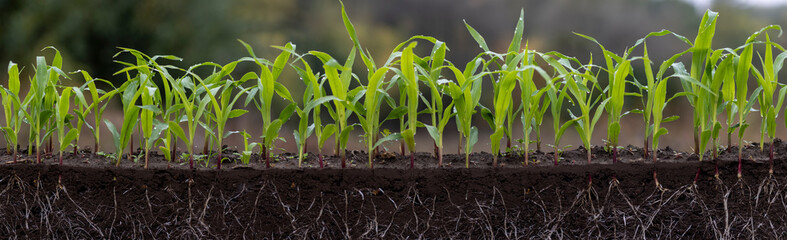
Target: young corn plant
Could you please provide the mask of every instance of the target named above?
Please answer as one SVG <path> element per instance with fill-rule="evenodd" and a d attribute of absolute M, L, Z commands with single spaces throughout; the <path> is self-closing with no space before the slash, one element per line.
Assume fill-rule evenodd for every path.
<path fill-rule="evenodd" d="M 379 114 L 379 110 L 384 98 L 388 97 L 386 91 L 385 84 L 386 86 L 385 76 L 389 69 L 388 67 L 383 67 L 376 70 L 370 77 L 364 93 L 364 100 L 362 106 L 354 105 L 353 109 L 357 116 L 365 133 L 366 139 L 369 167 L 373 169 L 374 149 L 386 141 L 397 139 L 401 137 L 399 134 L 392 134 L 383 138 L 378 140 L 377 137 L 381 123 Z M 393 85 L 387 84 L 389 86 Z"/>
<path fill-rule="evenodd" d="M 483 50 L 490 55 L 493 56 L 493 60 L 489 60 L 497 64 L 498 69 L 503 69 L 510 66 L 520 64 L 516 60 L 520 51 L 524 27 L 524 10 L 522 9 L 516 25 L 513 38 L 509 46 L 507 53 L 504 58 L 497 54 L 491 52 L 483 37 L 473 28 L 465 22 L 466 27 L 472 36 Z M 507 139 L 506 142 L 507 150 L 511 150 L 512 132 L 515 112 L 513 104 L 510 104 L 508 109 L 506 109 L 506 117 L 504 123 L 505 124 L 504 133 Z M 496 90 L 499 89 L 496 84 L 503 83 L 502 80 L 507 73 L 503 71 L 496 74 L 497 81 L 492 83 L 494 84 Z M 488 113 L 483 115 L 490 119 L 492 115 Z M 499 65 L 501 60 L 504 65 Z M 498 149 L 493 149 L 493 151 L 498 151 Z M 493 128 L 497 128 L 496 126 L 492 126 Z"/>
<path fill-rule="evenodd" d="M 550 111 L 553 122 L 553 128 L 555 132 L 554 145 L 553 144 L 554 152 L 554 165 L 557 166 L 559 161 L 561 149 L 559 144 L 562 137 L 568 127 L 572 126 L 579 118 L 572 119 L 562 124 L 560 124 L 563 107 L 562 106 L 568 96 L 567 85 L 564 81 L 558 81 L 566 76 L 556 76 L 558 77 L 545 79 L 547 83 L 545 88 L 547 88 L 546 92 L 550 105 Z M 549 57 L 542 55 L 543 59 Z"/>
<path fill-rule="evenodd" d="M 79 70 L 85 80 L 85 84 L 73 90 L 77 103 L 77 109 L 74 110 L 74 115 L 78 118 L 77 133 L 81 132 L 81 126 L 84 125 L 91 131 L 94 142 L 93 153 L 94 156 L 98 156 L 100 139 L 100 122 L 102 118 L 109 101 L 117 92 L 112 83 L 102 79 L 93 79 L 88 72 Z M 98 82 L 102 82 L 110 86 L 114 90 L 107 91 L 97 88 L 96 83 Z M 94 125 L 87 124 L 88 115 L 92 112 L 94 116 Z M 90 95 L 92 103 L 86 100 L 84 92 L 87 91 Z M 77 148 L 75 144 L 75 149 L 74 153 L 77 154 Z"/>
<path fill-rule="evenodd" d="M 613 155 L 613 163 L 617 163 L 618 140 L 620 129 L 620 119 L 629 112 L 623 113 L 624 100 L 626 95 L 639 95 L 635 93 L 626 93 L 625 89 L 628 82 L 626 78 L 632 74 L 631 59 L 628 58 L 629 54 L 627 51 L 622 57 L 608 51 L 594 38 L 582 34 L 574 33 L 577 35 L 587 39 L 595 43 L 601 48 L 604 58 L 608 75 L 608 85 L 604 90 L 604 97 L 606 102 L 605 109 L 607 113 L 608 119 L 607 140 L 611 148 Z"/>
<path fill-rule="evenodd" d="M 415 138 L 417 127 L 418 106 L 420 95 L 418 83 L 415 73 L 413 49 L 416 45 L 415 41 L 403 50 L 400 62 L 400 66 L 401 76 L 405 83 L 407 102 L 407 129 L 403 129 L 401 132 L 402 137 L 410 150 L 410 169 L 414 168 Z"/>
<path fill-rule="evenodd" d="M 525 69 L 519 72 L 519 76 L 517 78 L 521 92 L 521 104 L 522 112 L 520 116 L 523 127 L 523 141 L 524 159 L 525 165 L 529 165 L 530 134 L 533 129 L 539 129 L 541 123 L 538 117 L 539 113 L 542 117 L 546 107 L 541 104 L 543 96 L 547 89 L 548 88 L 543 88 L 539 89 L 535 84 L 533 79 L 535 71 L 538 71 L 544 79 L 550 79 L 542 69 L 536 65 L 534 56 L 537 55 L 526 48 L 525 53 L 526 55 L 523 59 Z"/>
<path fill-rule="evenodd" d="M 464 70 L 460 70 L 452 64 L 446 67 L 451 70 L 457 82 L 450 81 L 448 87 L 448 91 L 454 104 L 454 110 L 456 114 L 457 126 L 459 131 L 465 141 L 464 156 L 465 154 L 465 167 L 469 169 L 469 154 L 473 151 L 473 147 L 476 143 L 478 139 L 478 131 L 476 127 L 472 125 L 472 118 L 476 111 L 475 109 L 479 106 L 482 88 L 482 80 L 485 75 L 489 74 L 486 70 L 488 62 L 482 60 L 483 54 L 480 54 L 467 63 Z"/>
<path fill-rule="evenodd" d="M 714 65 L 710 59 L 712 51 L 711 46 L 712 41 L 715 31 L 716 21 L 719 13 L 708 10 L 704 14 L 700 24 L 697 36 L 690 50 L 692 54 L 691 68 L 689 73 L 690 79 L 694 79 L 697 82 L 702 82 L 703 78 L 711 78 L 705 74 L 710 73 L 706 68 Z M 689 101 L 694 110 L 693 116 L 694 130 L 694 148 L 695 154 L 699 155 L 703 154 L 700 148 L 700 137 L 701 131 L 700 126 L 705 119 L 702 118 L 704 111 L 708 108 L 705 106 L 698 106 L 696 102 L 699 98 L 688 97 Z M 701 85 L 694 83 L 684 81 L 682 84 L 685 92 L 691 92 L 698 97 L 703 89 Z"/>
<path fill-rule="evenodd" d="M 638 88 L 642 103 L 643 109 L 635 109 L 630 112 L 642 114 L 645 126 L 644 143 L 643 147 L 644 149 L 643 156 L 647 160 L 650 150 L 650 139 L 657 129 L 653 127 L 652 123 L 653 107 L 655 99 L 655 91 L 662 78 L 665 71 L 681 56 L 689 52 L 688 50 L 673 56 L 661 64 L 657 76 L 654 77 L 652 62 L 648 54 L 647 45 L 646 40 L 651 37 L 658 36 L 662 36 L 670 34 L 691 46 L 691 42 L 686 38 L 680 35 L 674 33 L 668 30 L 664 30 L 657 32 L 652 32 L 640 39 L 631 47 L 627 51 L 630 56 L 635 48 L 641 44 L 643 45 L 643 55 L 640 59 L 643 61 L 644 73 L 646 77 L 646 83 L 642 84 L 637 81 L 632 82 Z M 676 120 L 679 116 L 672 116 L 659 120 L 663 123 Z M 678 93 L 682 95 L 683 93 Z M 657 149 L 652 150 L 657 151 Z"/>
<path fill-rule="evenodd" d="M 25 116 L 30 124 L 30 135 L 29 140 L 31 146 L 35 146 L 36 156 L 36 162 L 41 164 L 40 150 L 44 140 L 49 137 L 55 130 L 50 123 L 50 119 L 55 113 L 54 104 L 58 94 L 56 88 L 61 76 L 69 78 L 60 68 L 62 67 L 62 58 L 59 51 L 51 46 L 44 49 L 52 49 L 56 52 L 51 66 L 46 64 L 46 59 L 42 56 L 36 57 L 36 61 L 35 74 L 31 82 L 31 86 L 25 101 L 29 107 L 27 107 L 28 111 L 24 112 Z M 29 148 L 28 155 L 32 155 L 32 148 Z"/>
<path fill-rule="evenodd" d="M 316 125 L 309 125 L 310 113 L 311 112 L 307 112 L 302 108 L 296 106 L 295 110 L 299 118 L 298 127 L 293 133 L 294 137 L 298 150 L 298 167 L 301 168 L 304 157 L 308 138 L 314 131 Z M 304 107 L 310 103 L 314 100 L 314 95 L 313 88 L 315 88 L 311 83 L 307 76 L 304 76 L 303 70 L 294 66 L 293 67 L 297 69 L 299 75 L 301 75 L 301 79 L 304 80 L 306 87 L 303 98 L 303 103 Z M 320 87 L 322 86 L 315 86 Z"/>
<path fill-rule="evenodd" d="M 59 164 L 62 165 L 63 163 L 63 153 L 71 143 L 76 140 L 78 136 L 78 132 L 76 128 L 70 128 L 66 133 L 66 124 L 70 116 L 69 112 L 71 101 L 71 96 L 72 88 L 64 88 L 60 94 L 59 99 L 56 103 L 55 108 L 56 109 L 55 114 L 56 127 L 58 136 L 58 140 L 60 145 L 59 150 Z"/>
<path fill-rule="evenodd" d="M 760 148 L 763 149 L 764 141 L 764 135 L 767 133 L 770 142 L 769 153 L 769 174 L 773 174 L 774 143 L 775 135 L 775 121 L 781 109 L 787 89 L 784 85 L 778 83 L 778 75 L 782 67 L 787 54 L 782 47 L 775 43 L 771 42 L 768 34 L 766 32 L 765 56 L 760 58 L 762 65 L 762 74 L 755 68 L 754 70 L 755 76 L 761 88 L 763 89 L 757 98 L 760 106 L 760 113 L 762 117 L 761 132 Z M 774 61 L 773 54 L 773 47 L 779 48 L 782 52 Z M 773 103 L 773 97 L 776 90 L 780 85 L 782 86 L 779 91 L 776 104 Z"/>
<path fill-rule="evenodd" d="M 127 81 L 117 89 L 118 93 L 122 93 L 121 98 L 123 113 L 123 121 L 121 127 L 118 129 L 112 122 L 104 118 L 104 122 L 112 135 L 115 146 L 115 161 L 116 166 L 119 166 L 124 152 L 125 147 L 129 145 L 132 139 L 133 130 L 137 123 L 140 109 L 136 104 L 141 95 L 142 91 L 138 91 L 140 85 L 145 85 L 148 78 L 139 76 L 132 78 L 127 70 L 124 74 L 126 75 Z M 128 157 L 130 162 L 132 153 L 129 152 Z"/>
<path fill-rule="evenodd" d="M 355 128 L 351 125 L 348 125 L 348 118 L 352 111 L 346 107 L 349 101 L 349 96 L 354 96 L 349 89 L 350 82 L 352 75 L 351 68 L 353 64 L 355 56 L 355 48 L 354 46 L 344 66 L 340 65 L 336 60 L 326 53 L 315 51 L 310 51 L 309 53 L 319 58 L 323 63 L 323 67 L 332 95 L 323 97 L 316 100 L 315 106 L 325 103 L 329 101 L 333 103 L 333 108 L 327 108 L 331 114 L 337 127 L 335 131 L 335 138 L 337 146 L 336 153 L 342 158 L 342 168 L 346 168 L 346 155 L 345 151 L 349 137 L 349 133 Z M 338 73 L 341 69 L 341 74 Z"/>
<path fill-rule="evenodd" d="M 135 56 L 136 64 L 116 61 L 127 66 L 115 74 L 126 73 L 130 71 L 136 71 L 141 84 L 135 89 L 125 89 L 128 91 L 137 91 L 139 94 L 139 100 L 141 105 L 137 106 L 139 109 L 139 127 L 142 132 L 142 136 L 144 152 L 144 168 L 148 168 L 150 149 L 156 147 L 161 140 L 160 135 L 166 128 L 166 123 L 159 123 L 156 117 L 164 113 L 159 106 L 163 106 L 162 96 L 159 92 L 159 88 L 153 81 L 155 74 L 155 69 L 151 70 L 151 62 L 156 60 L 134 49 L 121 48 L 121 53 L 127 52 Z M 169 88 L 167 88 L 167 94 L 171 95 Z M 165 78 L 163 82 L 168 82 Z M 166 154 L 169 159 L 169 154 Z"/>
<path fill-rule="evenodd" d="M 18 137 L 21 130 L 21 124 L 24 120 L 20 116 L 24 116 L 26 104 L 23 104 L 20 100 L 19 96 L 20 88 L 20 79 L 19 81 L 20 72 L 18 65 L 12 62 L 9 62 L 8 69 L 8 89 L 0 85 L 0 102 L 2 102 L 6 125 L 2 128 L 7 144 L 7 149 L 13 157 L 13 163 L 17 163 L 18 151 Z"/>
<path fill-rule="evenodd" d="M 424 37 L 422 38 L 434 43 L 430 56 L 422 58 L 415 58 L 418 77 L 429 87 L 430 97 L 429 101 L 424 101 L 428 108 L 431 118 L 431 124 L 423 124 L 434 141 L 434 155 L 438 162 L 438 167 L 443 167 L 443 133 L 446 125 L 453 116 L 452 110 L 453 104 L 444 105 L 443 98 L 445 91 L 445 84 L 447 80 L 441 78 L 441 72 L 445 63 L 445 56 L 447 49 L 445 43 L 430 37 Z"/>
<path fill-rule="evenodd" d="M 314 73 L 308 62 L 301 57 L 303 68 L 299 68 L 293 65 L 293 66 L 298 74 L 306 83 L 307 91 L 304 95 L 304 109 L 298 109 L 298 115 L 308 120 L 308 117 L 304 116 L 309 114 L 306 110 L 310 105 L 312 115 L 313 123 L 304 130 L 301 123 L 299 123 L 299 129 L 296 135 L 300 135 L 300 141 L 304 142 L 301 146 L 305 145 L 305 140 L 311 134 L 307 132 L 313 131 L 318 142 L 318 155 L 317 153 L 320 168 L 324 168 L 324 164 L 322 150 L 326 141 L 336 130 L 336 124 L 330 124 L 322 125 L 321 116 L 321 111 L 323 103 L 317 105 L 317 99 L 322 99 L 326 94 L 323 86 L 325 82 L 325 78 L 319 75 Z M 312 93 L 307 93 L 310 89 Z M 302 160 L 302 156 L 298 158 Z"/>
<path fill-rule="evenodd" d="M 495 85 L 495 95 L 493 99 L 494 112 L 493 119 L 493 133 L 490 137 L 493 155 L 493 167 L 497 167 L 500 147 L 499 144 L 505 134 L 506 136 L 506 120 L 509 115 L 509 111 L 512 107 L 512 97 L 513 91 L 516 86 L 518 73 L 517 68 L 525 53 L 515 55 L 517 55 L 512 62 L 509 62 L 510 65 L 505 65 L 503 77 Z"/>
<path fill-rule="evenodd" d="M 704 159 L 704 153 L 708 142 L 721 126 L 720 125 L 717 118 L 717 109 L 721 99 L 719 94 L 717 94 L 721 87 L 722 79 L 714 76 L 710 73 L 714 67 L 713 65 L 706 66 L 708 73 L 703 75 L 699 81 L 689 75 L 682 63 L 676 63 L 672 66 L 676 73 L 675 76 L 680 77 L 683 85 L 687 90 L 689 87 L 698 88 L 689 92 L 693 94 L 687 95 L 687 99 L 698 109 L 694 109 L 694 116 L 701 121 L 696 122 L 695 130 L 700 134 L 700 145 L 697 144 L 700 162 Z M 713 57 L 709 56 L 709 59 Z"/>
<path fill-rule="evenodd" d="M 747 99 L 748 91 L 748 80 L 751 70 L 753 55 L 753 45 L 756 38 L 758 36 L 764 31 L 768 29 L 768 26 L 754 33 L 748 38 L 743 46 L 740 54 L 735 56 L 734 62 L 735 90 L 736 97 L 734 102 L 738 115 L 737 129 L 738 133 L 738 175 L 739 180 L 742 176 L 742 159 L 743 139 L 744 131 L 748 128 L 749 124 L 746 119 L 749 113 L 753 110 L 752 107 L 755 102 L 755 99 L 763 89 L 762 86 L 755 89 L 751 96 Z"/>
<path fill-rule="evenodd" d="M 259 144 L 255 142 L 250 143 L 248 139 L 252 138 L 250 134 L 249 135 L 246 131 L 242 131 L 239 133 L 243 136 L 244 142 L 244 149 L 241 153 L 240 159 L 242 164 L 247 165 L 250 163 L 250 159 L 253 152 L 254 148 L 258 146 Z"/>
<path fill-rule="evenodd" d="M 266 168 L 270 168 L 270 152 L 274 148 L 273 144 L 278 138 L 279 131 L 281 127 L 289 118 L 293 113 L 295 109 L 295 102 L 286 87 L 277 81 L 278 78 L 289 60 L 291 53 L 295 51 L 295 45 L 288 43 L 283 47 L 283 51 L 276 59 L 270 69 L 268 62 L 256 56 L 251 46 L 244 42 L 239 40 L 243 45 L 251 56 L 253 62 L 257 64 L 261 70 L 259 75 L 252 72 L 246 74 L 241 80 L 242 83 L 247 79 L 257 79 L 256 86 L 250 90 L 246 103 L 247 104 L 253 99 L 256 107 L 261 112 L 263 121 L 262 129 L 263 133 L 262 142 L 262 151 L 261 155 L 265 160 Z M 278 119 L 271 120 L 271 112 L 274 95 L 278 95 L 291 102 L 280 115 Z"/>
<path fill-rule="evenodd" d="M 248 112 L 247 110 L 233 108 L 235 104 L 245 93 L 249 92 L 250 88 L 241 88 L 242 81 L 236 81 L 232 79 L 230 75 L 241 60 L 238 60 L 222 66 L 220 71 L 214 73 L 204 81 L 197 79 L 201 87 L 208 93 L 207 96 L 210 99 L 212 114 L 215 118 L 216 130 L 214 133 L 214 141 L 219 148 L 217 154 L 217 161 L 216 168 L 220 170 L 223 159 L 222 157 L 223 149 L 223 139 L 232 132 L 225 132 L 226 123 L 229 119 L 239 117 Z M 239 93 L 234 91 L 240 87 Z M 228 76 L 230 79 L 223 79 Z M 218 93 L 218 96 L 213 95 Z"/>
<path fill-rule="evenodd" d="M 574 105 L 579 107 L 580 111 L 578 115 L 569 110 L 572 119 L 577 119 L 574 125 L 587 152 L 587 161 L 589 165 L 592 157 L 590 141 L 595 127 L 602 114 L 609 99 L 605 99 L 601 101 L 603 97 L 600 91 L 596 74 L 592 72 L 592 57 L 587 65 L 581 66 L 582 72 L 571 65 L 571 61 L 579 63 L 576 59 L 560 55 L 560 59 L 556 59 L 548 56 L 544 57 L 545 61 L 562 76 L 571 95 L 569 99 Z M 551 55 L 557 53 L 547 53 Z M 598 94 L 594 93 L 598 90 Z"/>
<path fill-rule="evenodd" d="M 208 64 L 201 64 L 190 67 L 186 72 L 185 76 L 172 83 L 173 92 L 177 95 L 176 100 L 176 104 L 172 107 L 182 109 L 185 115 L 177 121 L 168 121 L 168 128 L 172 131 L 174 135 L 181 139 L 186 145 L 189 157 L 189 164 L 190 170 L 194 168 L 195 153 L 193 145 L 197 127 L 200 125 L 200 120 L 206 112 L 207 107 L 210 102 L 211 98 L 204 96 L 208 91 L 197 84 L 202 81 L 198 75 L 193 73 L 195 69 L 201 66 L 212 66 Z M 188 124 L 185 132 L 179 124 L 184 121 Z M 192 79 L 199 79 L 201 80 L 195 81 Z"/>

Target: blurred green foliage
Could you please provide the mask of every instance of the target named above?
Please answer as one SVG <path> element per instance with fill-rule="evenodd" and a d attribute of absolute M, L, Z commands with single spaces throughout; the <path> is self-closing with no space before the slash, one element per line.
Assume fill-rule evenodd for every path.
<path fill-rule="evenodd" d="M 183 0 L 159 1 L 150 0 L 130 1 L 84 0 L 69 1 L 47 0 L 0 0 L 0 62 L 12 60 L 23 66 L 30 66 L 39 49 L 51 45 L 63 50 L 67 70 L 85 69 L 95 77 L 108 78 L 121 67 L 110 60 L 119 46 L 133 48 L 150 54 L 171 54 L 184 58 L 184 66 L 206 61 L 225 63 L 245 54 L 235 39 L 244 39 L 267 58 L 276 53 L 269 45 L 282 45 L 290 40 L 302 50 L 318 49 L 336 56 L 345 56 L 352 45 L 344 30 L 337 1 L 301 0 L 284 1 L 272 0 L 187 1 Z M 583 59 L 588 59 L 587 52 L 597 50 L 589 43 L 571 33 L 576 32 L 594 36 L 612 51 L 619 52 L 648 32 L 668 29 L 691 38 L 702 11 L 681 0 L 608 0 L 586 1 L 564 0 L 541 1 L 487 0 L 396 0 L 347 0 L 348 12 L 356 24 L 360 39 L 376 58 L 383 58 L 391 51 L 391 47 L 413 35 L 430 35 L 447 43 L 449 58 L 461 63 L 474 57 L 480 49 L 461 24 L 464 19 L 486 37 L 492 50 L 504 50 L 512 36 L 513 21 L 522 7 L 525 11 L 525 37 L 532 49 L 542 51 L 555 50 Z M 739 46 L 751 32 L 765 25 L 787 22 L 787 7 L 758 8 L 741 6 L 730 0 L 717 0 L 710 5 L 713 10 L 720 12 L 719 27 L 713 47 Z M 652 41 L 649 47 L 656 62 L 667 58 L 661 53 L 673 53 L 685 47 L 676 41 Z M 786 44 L 784 38 L 777 38 L 776 43 Z M 298 77 L 291 72 L 286 77 Z"/>

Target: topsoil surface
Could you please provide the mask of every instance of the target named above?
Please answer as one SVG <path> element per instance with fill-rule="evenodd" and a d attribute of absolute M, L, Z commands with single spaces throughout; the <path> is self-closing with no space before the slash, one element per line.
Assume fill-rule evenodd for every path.
<path fill-rule="evenodd" d="M 619 150 L 617 163 L 612 163 L 611 154 L 600 148 L 592 148 L 592 164 L 587 164 L 585 149 L 566 151 L 558 166 L 553 166 L 552 153 L 534 152 L 526 165 L 518 154 L 501 157 L 501 167 L 491 168 L 492 155 L 485 153 L 471 153 L 471 167 L 464 169 L 464 155 L 444 155 L 445 166 L 438 168 L 431 153 L 416 153 L 416 169 L 409 169 L 409 156 L 385 152 L 377 158 L 374 169 L 368 169 L 366 152 L 347 151 L 348 169 L 341 169 L 339 158 L 326 156 L 327 168 L 319 169 L 316 156 L 309 154 L 301 169 L 297 167 L 297 154 L 281 154 L 269 169 L 255 156 L 249 166 L 227 161 L 221 171 L 205 167 L 204 162 L 194 171 L 182 163 L 167 163 L 162 156 L 152 155 L 149 169 L 143 169 L 140 162 L 124 160 L 118 168 L 104 158 L 94 157 L 87 151 L 66 154 L 62 167 L 56 163 L 57 157 L 47 157 L 42 164 L 31 163 L 35 157 L 21 156 L 19 163 L 9 163 L 11 157 L 2 150 L 0 169 L 0 235 L 12 238 L 101 238 L 122 239 L 159 238 L 259 239 L 270 238 L 379 239 L 417 238 L 504 239 L 586 239 L 590 238 L 727 239 L 751 238 L 784 239 L 787 232 L 787 144 L 776 140 L 773 173 L 769 173 L 768 143 L 762 152 L 757 144 L 744 147 L 742 178 L 737 177 L 737 148 L 722 150 L 716 160 L 707 154 L 701 163 L 696 155 L 661 149 L 658 162 L 643 158 L 643 149 L 629 146 Z M 656 173 L 660 186 L 653 180 Z"/>

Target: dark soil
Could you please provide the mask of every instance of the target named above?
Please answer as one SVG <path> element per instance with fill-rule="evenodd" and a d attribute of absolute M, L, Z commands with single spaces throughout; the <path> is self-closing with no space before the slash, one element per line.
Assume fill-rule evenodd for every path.
<path fill-rule="evenodd" d="M 660 239 L 740 239 L 745 238 L 784 239 L 787 228 L 787 145 L 777 140 L 774 175 L 768 173 L 768 145 L 762 153 L 755 144 L 745 147 L 742 179 L 737 178 L 737 148 L 721 151 L 718 161 L 719 178 L 715 178 L 715 166 L 710 155 L 701 163 L 696 156 L 665 149 L 659 151 L 659 163 L 644 159 L 640 148 L 628 147 L 619 150 L 619 163 L 612 165 L 609 152 L 594 147 L 592 164 L 587 164 L 584 148 L 564 152 L 559 167 L 552 166 L 552 153 L 533 152 L 528 167 L 517 153 L 501 158 L 502 168 L 491 168 L 491 155 L 486 153 L 471 154 L 471 169 L 464 169 L 464 156 L 445 154 L 446 167 L 436 168 L 436 160 L 428 153 L 416 154 L 416 169 L 409 170 L 409 156 L 386 154 L 377 159 L 373 171 L 366 168 L 366 154 L 358 151 L 347 152 L 351 169 L 338 169 L 339 158 L 327 157 L 328 169 L 319 169 L 315 155 L 309 155 L 303 169 L 297 169 L 297 155 L 284 154 L 277 158 L 273 169 L 265 169 L 255 156 L 249 166 L 226 161 L 223 170 L 206 169 L 203 162 L 197 170 L 189 170 L 187 164 L 166 162 L 159 154 L 152 157 L 150 169 L 142 169 L 140 164 L 124 160 L 118 168 L 103 158 L 92 158 L 87 150 L 76 156 L 68 153 L 63 166 L 55 165 L 57 157 L 48 157 L 44 164 L 32 164 L 30 156 L 20 156 L 26 162 L 0 164 L 0 236 L 11 238 L 103 239 L 178 238 L 260 239 L 265 238 L 384 238 L 423 238 L 500 239 L 504 238 L 607 239 L 655 238 Z M 662 187 L 657 187 L 653 178 L 655 170 Z M 11 161 L 11 156 L 1 155 L 0 162 Z M 693 182 L 699 168 L 699 178 Z"/>

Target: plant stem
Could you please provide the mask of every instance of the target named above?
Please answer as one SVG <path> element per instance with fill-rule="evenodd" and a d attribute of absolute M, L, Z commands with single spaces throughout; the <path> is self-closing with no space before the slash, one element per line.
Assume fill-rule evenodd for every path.
<path fill-rule="evenodd" d="M 189 163 L 190 169 L 194 169 L 194 164 L 193 166 L 194 158 L 193 154 L 189 154 Z"/>
<path fill-rule="evenodd" d="M 77 156 L 78 152 L 78 146 L 76 145 L 74 145 L 73 152 L 74 156 Z"/>
<path fill-rule="evenodd" d="M 303 167 L 302 166 L 303 156 L 304 149 L 304 146 L 301 146 L 299 150 L 298 167 L 299 168 Z"/>
<path fill-rule="evenodd" d="M 644 157 L 642 158 L 646 159 L 648 158 L 649 150 L 649 144 L 648 144 L 649 142 L 646 136 L 644 143 Z"/>
<path fill-rule="evenodd" d="M 698 129 L 695 125 L 694 132 L 694 153 L 695 155 L 699 155 L 699 142 Z"/>
<path fill-rule="evenodd" d="M 221 146 L 220 148 L 217 155 L 217 170 L 220 170 L 221 169 L 222 155 L 222 151 Z"/>
<path fill-rule="evenodd" d="M 344 152 L 342 152 L 340 153 L 341 157 L 341 161 L 342 169 L 346 168 L 346 153 Z"/>
<path fill-rule="evenodd" d="M 323 157 L 323 153 L 322 155 L 321 148 L 318 152 L 318 157 L 321 170 L 323 167 L 324 169 Z"/>
<path fill-rule="evenodd" d="M 400 143 L 400 147 L 401 155 L 404 156 L 405 156 L 406 152 L 405 154 L 405 145 L 404 141 L 401 141 Z"/>
<path fill-rule="evenodd" d="M 591 148 L 588 148 L 587 151 L 587 161 L 589 165 L 591 163 L 591 159 L 592 155 Z"/>
<path fill-rule="evenodd" d="M 262 155 L 265 161 L 266 167 L 267 168 L 271 168 L 269 156 L 267 146 L 263 146 L 262 153 Z M 264 140 L 263 141 L 264 143 Z"/>
<path fill-rule="evenodd" d="M 497 168 L 498 157 L 499 153 L 498 154 L 494 154 L 493 157 L 493 168 Z"/>
<path fill-rule="evenodd" d="M 410 156 L 410 169 L 414 169 L 414 151 L 411 151 Z"/>
<path fill-rule="evenodd" d="M 37 163 L 40 164 L 41 164 L 40 152 L 38 147 L 36 147 L 36 155 Z"/>
<path fill-rule="evenodd" d="M 558 166 L 559 154 L 557 149 L 555 149 L 554 154 L 554 166 Z"/>
<path fill-rule="evenodd" d="M 698 167 L 695 175 L 694 182 L 692 183 L 696 184 L 698 181 L 699 176 L 701 169 L 701 167 Z"/>
<path fill-rule="evenodd" d="M 525 148 L 524 154 L 524 158 L 525 166 L 528 166 L 529 164 L 529 152 L 527 148 Z"/>
<path fill-rule="evenodd" d="M 442 148 L 438 148 L 438 154 L 437 152 L 438 160 L 438 166 L 441 167 L 443 166 L 443 158 L 442 154 L 443 150 Z"/>
<path fill-rule="evenodd" d="M 742 148 L 739 144 L 738 151 L 738 161 L 739 159 L 738 167 L 738 171 L 737 175 L 739 179 L 742 177 Z"/>
<path fill-rule="evenodd" d="M 618 154 L 617 146 L 613 146 L 613 164 L 617 162 L 617 158 Z"/>
<path fill-rule="evenodd" d="M 99 148 L 99 144 L 97 140 L 94 144 L 93 154 L 95 158 L 96 157 L 98 156 Z"/>
<path fill-rule="evenodd" d="M 60 151 L 59 154 L 59 165 L 61 165 L 62 167 L 63 163 L 63 158 L 62 151 Z"/>
<path fill-rule="evenodd" d="M 13 153 L 13 162 L 14 164 L 17 163 L 17 146 L 14 146 Z"/>
<path fill-rule="evenodd" d="M 438 167 L 441 167 L 442 165 L 442 160 L 439 153 L 439 149 L 436 141 L 433 141 L 434 149 L 435 160 L 436 158 L 438 161 Z"/>

